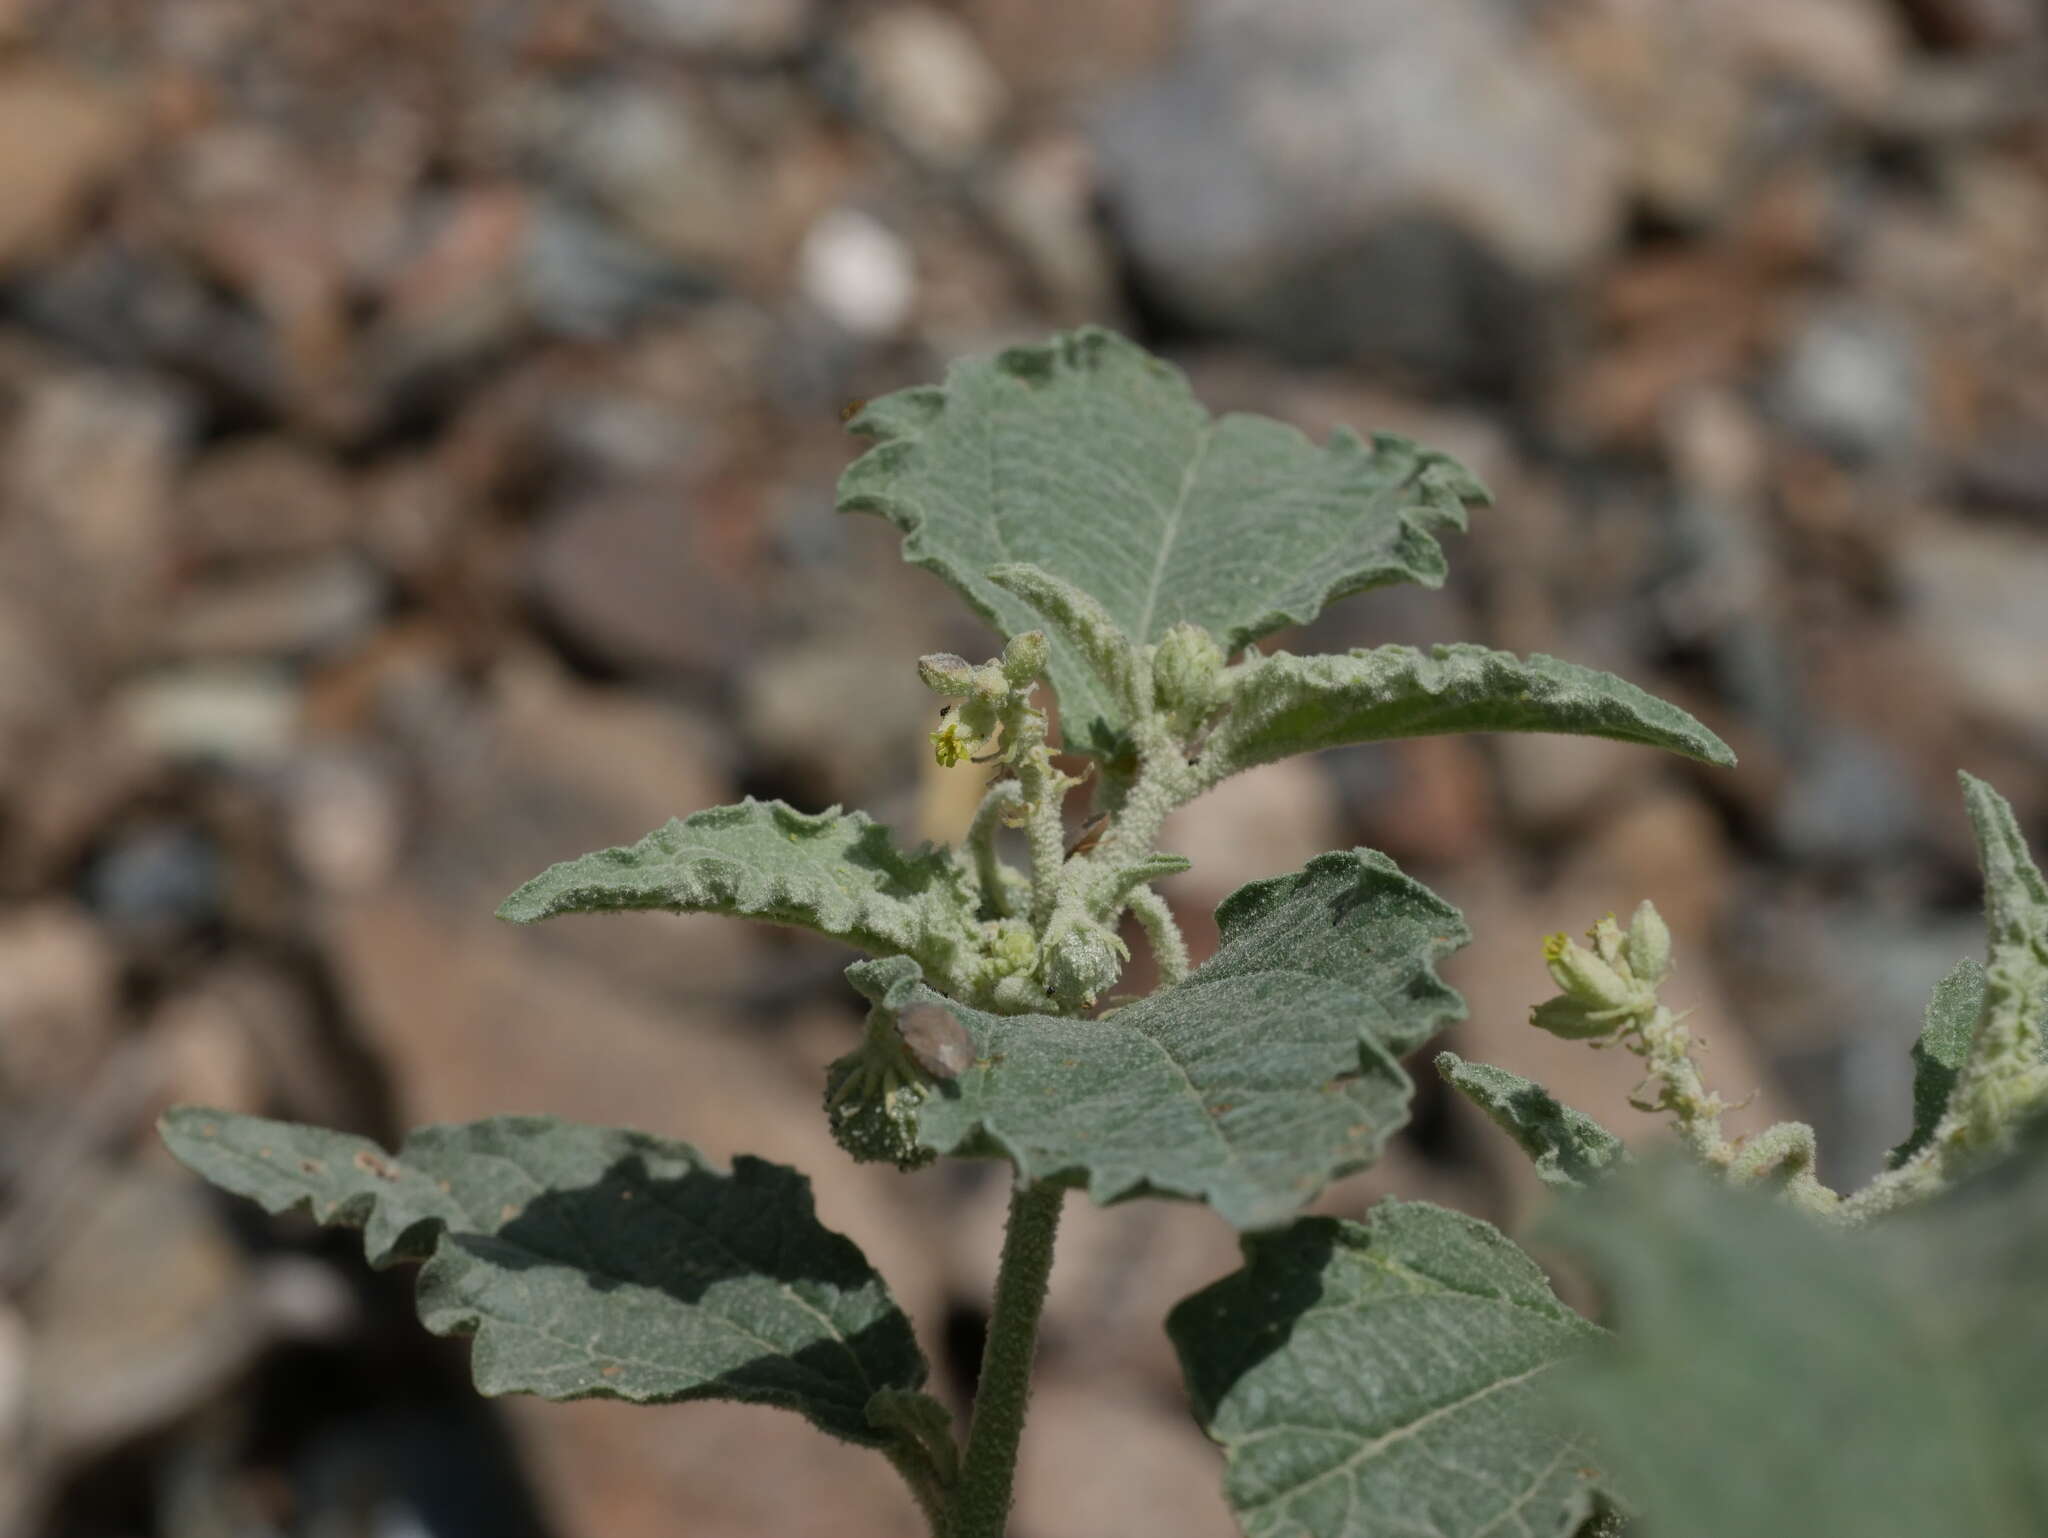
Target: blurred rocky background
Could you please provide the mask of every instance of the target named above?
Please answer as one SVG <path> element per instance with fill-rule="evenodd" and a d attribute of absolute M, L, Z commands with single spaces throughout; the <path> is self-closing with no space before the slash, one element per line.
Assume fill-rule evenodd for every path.
<path fill-rule="evenodd" d="M 1740 751 L 1732 774 L 1595 742 L 1442 738 L 1278 767 L 1231 784 L 1175 824 L 1187 909 L 1333 845 L 1378 845 L 1465 907 L 1480 940 L 1449 969 L 1474 1006 L 1456 1047 L 1533 1075 L 1632 1133 L 1630 1059 L 1558 1045 L 1520 1023 L 1546 987 L 1538 936 L 1653 897 L 1670 917 L 1717 1084 L 1820 1126 L 1830 1177 L 1860 1179 L 1906 1125 L 1906 1050 L 1934 979 L 1982 942 L 1955 768 L 1989 776 L 2048 834 L 2048 8 L 2033 0 L 0 0 L 0 1534 L 7 1538 L 843 1538 L 915 1531 L 889 1469 L 772 1411 L 474 1401 L 462 1352 L 411 1323 L 409 1276 L 366 1274 L 356 1244 L 217 1200 L 171 1165 L 149 1130 L 165 1103 L 199 1100 L 394 1137 L 410 1123 L 521 1109 L 623 1123 L 800 1164 L 914 1313 L 952 1396 L 969 1387 L 1002 1206 L 994 1171 L 854 1169 L 815 1115 L 822 1065 L 853 1039 L 843 952 L 802 936 L 665 916 L 503 929 L 494 902 L 542 865 L 744 793 L 866 804 L 910 834 L 947 835 L 974 787 L 930 768 L 915 654 L 991 642 L 879 522 L 833 516 L 846 402 L 935 376 L 950 357 L 1098 319 L 1174 356 L 1213 405 L 1416 435 L 1465 457 L 1497 490 L 1442 595 L 1395 589 L 1338 605 L 1293 647 L 1468 639 L 1608 666 L 1693 708 Z M 1015 1531 L 1023 1538 L 1227 1535 L 1213 1455 L 1182 1412 L 1163 1307 L 1235 1264 L 1231 1236 L 1198 1209 L 1075 1207 L 1057 1277 Z M 1504 1140 L 1436 1090 L 1424 1065 L 1417 1123 L 1389 1161 L 1328 1199 L 1341 1212 L 1397 1189 L 1521 1224 L 1537 1197 Z"/>

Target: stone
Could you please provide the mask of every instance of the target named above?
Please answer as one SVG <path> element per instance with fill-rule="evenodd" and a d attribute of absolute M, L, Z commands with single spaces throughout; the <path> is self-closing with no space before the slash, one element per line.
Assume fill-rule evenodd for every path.
<path fill-rule="evenodd" d="M 105 937 L 87 915 L 66 902 L 51 901 L 16 910 L 0 921 L 0 1100 L 49 1102 L 79 1092 L 100 1065 L 118 1030 L 117 959 Z"/>
<path fill-rule="evenodd" d="M 562 1533 L 604 1534 L 608 1538 L 673 1538 L 680 1525 L 693 1538 L 848 1538 L 921 1538 L 927 1530 L 899 1476 L 875 1452 L 832 1440 L 785 1410 L 715 1403 L 654 1407 L 594 1401 L 557 1405 L 514 1395 L 503 1406 L 515 1441 Z"/>
<path fill-rule="evenodd" d="M 1221 1457 L 1170 1399 L 1108 1388 L 1084 1359 L 1064 1374 L 1046 1373 L 1035 1391 L 1020 1450 L 1016 1519 L 1019 1532 L 1057 1533 L 1066 1538 L 1122 1538 L 1136 1534 L 1173 1534 L 1177 1538 L 1229 1538 L 1240 1531 L 1223 1497 Z"/>
<path fill-rule="evenodd" d="M 277 767 L 293 752 L 300 728 L 302 701 L 298 689 L 280 668 L 256 662 L 197 663 L 140 675 L 120 687 L 108 700 L 108 713 L 128 743 L 152 758 L 259 768 Z"/>
<path fill-rule="evenodd" d="M 405 838 L 404 811 L 390 773 L 370 755 L 334 752 L 302 756 L 292 766 L 285 789 L 285 842 L 296 866 L 317 889 L 344 894 L 374 889 L 390 876 L 399 863 Z"/>
<path fill-rule="evenodd" d="M 721 519 L 702 509 L 677 509 L 674 487 L 590 493 L 556 514 L 537 532 L 530 549 L 529 577 L 537 602 L 578 648 L 617 667 L 635 671 L 721 673 L 736 666 L 754 641 L 760 606 L 757 540 L 731 516 Z"/>
<path fill-rule="evenodd" d="M 1108 88 L 1134 80 L 1163 63 L 1182 28 L 1186 7 L 1182 0 L 1122 0 L 1111 6 L 1088 0 L 968 0 L 963 10 L 981 38 L 983 49 L 1015 91 L 1024 96 L 1085 104 Z"/>
<path fill-rule="evenodd" d="M 985 148 L 1007 109 L 1007 93 L 1002 80 L 981 51 L 972 31 L 953 15 L 932 5 L 899 2 L 873 11 L 855 27 L 850 43 L 863 101 L 888 132 L 916 157 L 945 168 L 962 166 Z"/>
<path fill-rule="evenodd" d="M 221 1392 L 250 1365 L 269 1337 L 268 1326 L 250 1304 L 239 1249 L 215 1218 L 210 1195 L 183 1171 L 100 1172 L 89 1195 L 76 1199 L 55 1249 L 21 1301 L 32 1339 L 29 1364 L 31 1433 L 46 1459 L 63 1466 L 160 1427 Z"/>
<path fill-rule="evenodd" d="M 1895 315 L 1875 308 L 1834 306 L 1815 313 L 1797 335 L 1782 364 L 1777 390 L 1786 417 L 1797 427 L 1840 455 L 1861 461 L 1896 462 L 1910 458 L 1922 441 L 1926 418 L 1924 368 L 1915 339 Z"/>
<path fill-rule="evenodd" d="M 385 584 L 377 571 L 353 552 L 339 552 L 286 563 L 273 563 L 196 584 L 180 594 L 162 628 L 159 643 L 173 657 L 192 659 L 272 659 L 310 661 L 337 655 L 359 643 L 378 621 L 388 599 Z"/>
<path fill-rule="evenodd" d="M 2041 687 L 2041 658 L 2048 653 L 2048 607 L 2041 600 L 2048 587 L 2048 554 L 2037 535 L 2017 528 L 1949 522 L 1914 533 L 1898 553 L 1898 571 L 1907 607 L 1907 620 L 1921 647 L 1945 666 L 1949 690 L 1974 714 L 2035 744 L 2037 752 L 2048 745 L 2048 693 Z"/>
<path fill-rule="evenodd" d="M 51 253 L 81 212 L 90 196 L 127 164 L 142 125 L 134 100 L 86 79 L 37 64 L 16 62 L 0 73 L 0 271 L 10 274 Z"/>
<path fill-rule="evenodd" d="M 329 460 L 287 437 L 260 437 L 231 444 L 199 458 L 179 481 L 173 514 L 181 545 L 196 561 L 244 561 L 257 557 L 303 556 L 326 553 L 348 538 L 357 522 L 355 497 L 347 479 Z"/>
<path fill-rule="evenodd" d="M 630 38 L 660 46 L 703 52 L 752 63 L 790 55 L 805 43 L 815 24 L 815 0 L 609 0 L 606 9 Z"/>
<path fill-rule="evenodd" d="M 1212 911 L 1225 897 L 1250 880 L 1289 874 L 1317 855 L 1350 842 L 1342 836 L 1340 801 L 1330 778 L 1316 758 L 1295 758 L 1264 766 L 1229 779 L 1169 817 L 1160 836 L 1159 848 L 1189 857 L 1193 868 L 1159 883 L 1159 890 L 1170 900 L 1197 961 L 1213 951 L 1217 936 Z"/>
<path fill-rule="evenodd" d="M 916 280 L 912 255 L 906 243 L 876 218 L 854 207 L 838 207 L 823 215 L 806 233 L 798 258 L 799 286 L 810 303 L 849 334 L 877 340 L 898 333 L 910 318 L 916 299 Z"/>
<path fill-rule="evenodd" d="M 63 628 L 72 667 L 85 671 L 133 647 L 164 591 L 168 573 L 171 476 L 190 424 L 188 411 L 176 395 L 111 372 L 63 369 L 37 378 L 18 408 L 6 437 L 0 494 L 9 515 L 0 522 L 0 579 Z"/>
<path fill-rule="evenodd" d="M 1312 360 L 1369 353 L 1462 378 L 1499 370 L 1540 324 L 1534 295 L 1603 252 L 1615 234 L 1620 208 L 1619 164 L 1612 145 L 1560 76 L 1486 0 L 1323 0 L 1280 8 L 1249 0 L 1204 0 L 1192 7 L 1187 39 L 1169 67 L 1106 105 L 1095 132 L 1109 208 L 1143 278 L 1172 310 L 1201 325 L 1270 342 Z"/>

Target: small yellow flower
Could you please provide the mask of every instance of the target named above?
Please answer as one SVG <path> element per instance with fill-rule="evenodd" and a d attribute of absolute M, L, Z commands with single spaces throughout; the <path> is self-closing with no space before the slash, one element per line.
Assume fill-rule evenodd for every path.
<path fill-rule="evenodd" d="M 963 731 L 957 718 L 950 718 L 938 729 L 928 734 L 934 746 L 936 761 L 943 768 L 951 768 L 971 758 L 977 743 Z"/>

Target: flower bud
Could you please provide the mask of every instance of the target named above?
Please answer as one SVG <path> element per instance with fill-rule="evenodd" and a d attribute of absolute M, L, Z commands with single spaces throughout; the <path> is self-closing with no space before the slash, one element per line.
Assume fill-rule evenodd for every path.
<path fill-rule="evenodd" d="M 1049 660 L 1049 642 L 1045 631 L 1033 629 L 1013 636 L 1005 646 L 1000 661 L 1001 671 L 1012 689 L 1025 689 L 1043 674 Z"/>
<path fill-rule="evenodd" d="M 1592 943 L 1592 951 L 1602 962 L 1626 976 L 1628 965 L 1625 955 L 1625 935 L 1610 912 L 1594 924 L 1588 932 L 1588 938 Z"/>
<path fill-rule="evenodd" d="M 1671 934 L 1667 925 L 1650 901 L 1646 899 L 1637 908 L 1627 934 L 1624 953 L 1629 967 L 1637 982 L 1643 987 L 1654 988 L 1670 975 L 1672 946 Z"/>
<path fill-rule="evenodd" d="M 1549 972 L 1567 998 L 1597 1010 L 1631 1010 L 1641 1005 L 1642 993 L 1605 960 L 1558 932 L 1544 941 L 1544 955 Z"/>
<path fill-rule="evenodd" d="M 1112 929 L 1093 921 L 1076 922 L 1047 937 L 1043 951 L 1044 980 L 1049 993 L 1065 1008 L 1093 1003 L 1097 996 L 1116 982 L 1130 953 Z"/>
<path fill-rule="evenodd" d="M 1220 680 L 1225 660 L 1221 647 L 1205 629 L 1183 621 L 1171 627 L 1156 645 L 1152 664 L 1155 705 L 1167 713 L 1177 731 L 1185 732 L 1200 724 L 1218 703 Z"/>
<path fill-rule="evenodd" d="M 975 686 L 976 668 L 957 654 L 935 653 L 920 657 L 918 665 L 920 676 L 926 687 L 936 694 L 947 697 L 960 697 L 971 693 Z"/>
<path fill-rule="evenodd" d="M 1609 1035 L 1619 1029 L 1627 1017 L 1604 1011 L 1596 1011 L 1570 997 L 1558 996 L 1537 1005 L 1531 1010 L 1530 1023 L 1535 1026 L 1563 1039 L 1580 1040 Z"/>

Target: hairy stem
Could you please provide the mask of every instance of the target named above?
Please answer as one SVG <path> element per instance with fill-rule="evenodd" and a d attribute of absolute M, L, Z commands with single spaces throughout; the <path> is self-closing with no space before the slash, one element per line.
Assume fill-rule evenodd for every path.
<path fill-rule="evenodd" d="M 945 1497 L 929 1459 L 921 1450 L 899 1445 L 889 1449 L 886 1455 L 902 1477 L 916 1500 L 929 1531 L 934 1535 L 944 1534 Z"/>
<path fill-rule="evenodd" d="M 1024 791 L 1018 780 L 1004 779 L 990 785 L 974 815 L 966 837 L 983 903 L 991 915 L 998 918 L 1010 916 L 1009 884 L 1013 874 L 995 851 L 995 838 L 1006 814 L 1023 804 Z"/>
<path fill-rule="evenodd" d="M 1005 722 L 1005 730 L 1015 744 L 1012 760 L 1026 813 L 1025 831 L 1031 860 L 1031 920 L 1041 933 L 1056 904 L 1065 857 L 1062 803 L 1070 782 L 1055 768 L 1046 740 L 1045 715 L 1020 703 Z"/>
<path fill-rule="evenodd" d="M 1018 1446 L 1029 1397 L 1030 1374 L 1065 1189 L 1042 1182 L 1013 1191 L 988 1333 L 964 1458 L 942 1538 L 1003 1538 L 1012 1498 Z"/>
<path fill-rule="evenodd" d="M 1120 806 L 1113 826 L 1102 839 L 1093 858 L 1105 869 L 1131 863 L 1153 851 L 1166 816 L 1204 789 L 1185 761 L 1184 745 L 1160 717 L 1146 716 L 1131 724 L 1139 759 L 1139 770 Z"/>
<path fill-rule="evenodd" d="M 1191 968 L 1191 960 L 1186 942 L 1168 905 L 1158 893 L 1149 887 L 1142 887 L 1129 898 L 1129 907 L 1145 931 L 1152 950 L 1161 986 L 1170 986 L 1185 980 Z"/>
<path fill-rule="evenodd" d="M 1630 1047 L 1646 1058 L 1650 1076 L 1657 1086 L 1656 1099 L 1641 1103 L 1644 1109 L 1669 1112 L 1674 1118 L 1679 1134 L 1693 1155 L 1712 1168 L 1725 1169 L 1735 1154 L 1723 1131 L 1720 1118 L 1726 1107 L 1718 1095 L 1708 1090 L 1693 1058 L 1691 1037 L 1681 1018 L 1659 1004 Z"/>

